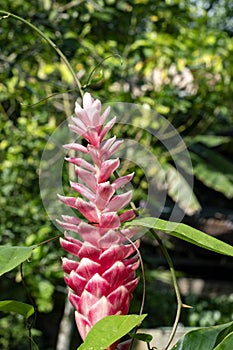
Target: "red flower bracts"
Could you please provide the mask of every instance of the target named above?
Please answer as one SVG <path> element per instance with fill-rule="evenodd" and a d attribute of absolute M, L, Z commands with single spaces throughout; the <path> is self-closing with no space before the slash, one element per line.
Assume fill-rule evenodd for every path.
<path fill-rule="evenodd" d="M 65 238 L 61 240 L 61 246 L 75 257 L 71 260 L 63 257 L 63 267 L 65 274 L 65 282 L 70 287 L 69 298 L 75 309 L 75 316 L 78 329 L 82 338 L 85 339 L 86 335 L 96 322 L 108 315 L 127 314 L 132 294 L 139 280 L 135 276 L 135 271 L 139 265 L 138 257 L 135 247 L 139 246 L 139 241 L 135 242 L 134 246 L 127 241 L 127 237 L 131 238 L 135 233 L 134 229 L 122 228 L 121 223 L 133 219 L 135 215 L 133 210 L 121 211 L 131 200 L 132 195 L 131 191 L 118 193 L 116 192 L 132 179 L 133 174 L 128 175 L 111 180 L 115 171 L 120 165 L 119 159 L 111 157 L 123 142 L 113 137 L 106 140 L 105 136 L 115 123 L 115 118 L 105 123 L 110 111 L 108 107 L 101 115 L 101 102 L 93 99 L 89 93 L 85 93 L 83 99 L 83 109 L 77 102 L 75 110 L 76 117 L 72 118 L 73 124 L 68 126 L 73 132 L 86 139 L 86 146 L 76 143 L 66 144 L 65 148 L 81 152 L 86 158 L 79 157 L 65 158 L 69 162 L 74 164 L 78 182 L 71 182 L 71 187 L 78 195 L 74 197 L 67 197 L 59 196 L 60 201 L 82 214 L 82 219 L 75 216 L 63 216 L 63 221 L 57 221 L 65 230 Z M 117 344 L 113 344 L 109 349 L 114 350 Z M 75 232 L 72 236 L 67 231 Z"/>

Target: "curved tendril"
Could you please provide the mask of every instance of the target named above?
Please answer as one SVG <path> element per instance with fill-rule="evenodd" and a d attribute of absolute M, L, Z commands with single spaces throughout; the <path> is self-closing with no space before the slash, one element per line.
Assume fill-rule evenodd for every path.
<path fill-rule="evenodd" d="M 174 267 L 173 263 L 169 254 L 166 247 L 159 236 L 158 235 L 153 229 L 150 229 L 150 231 L 154 237 L 157 241 L 169 266 L 169 267 L 171 274 L 174 288 L 177 301 L 177 309 L 175 319 L 171 333 L 167 343 L 163 350 L 167 350 L 169 347 L 175 335 L 180 317 L 182 308 L 187 306 L 182 303 L 180 291 L 178 285 Z"/>
<path fill-rule="evenodd" d="M 105 61 L 115 56 L 119 57 L 121 65 L 122 65 L 122 59 L 121 55 L 116 53 L 106 57 L 94 67 L 89 75 L 88 80 L 87 78 L 87 83 L 83 86 L 81 87 L 84 89 L 89 88 L 91 84 L 90 83 L 91 79 L 97 68 L 101 66 L 103 63 Z"/>
<path fill-rule="evenodd" d="M 142 315 L 145 301 L 146 293 L 146 286 L 145 271 L 143 261 L 139 250 L 134 242 L 129 238 L 121 232 L 120 233 L 134 248 L 137 253 L 140 262 L 142 274 L 143 286 L 143 293 L 142 298 L 141 305 L 139 313 L 140 317 Z M 134 338 L 133 338 L 131 343 L 130 350 L 131 350 L 134 342 Z M 137 331 L 138 327 L 136 327 L 135 334 Z"/>
<path fill-rule="evenodd" d="M 114 54 L 105 58 L 99 63 L 94 67 L 89 76 L 86 84 L 82 86 L 81 85 L 82 92 L 83 94 L 83 90 L 88 89 L 86 88 L 91 87 L 91 83 L 90 82 L 93 75 L 96 69 L 106 60 L 113 57 L 114 56 L 118 56 L 120 59 L 122 65 L 122 57 L 118 54 Z M 76 90 L 76 88 L 75 88 L 59 92 L 52 94 L 45 98 L 38 101 L 38 102 L 31 104 L 27 105 L 22 103 L 20 104 L 25 108 L 34 107 L 41 103 L 45 102 L 49 99 L 62 94 L 72 92 Z M 8 17 L 10 16 L 5 16 Z"/>
<path fill-rule="evenodd" d="M 57 53 L 60 57 L 70 72 L 73 77 L 74 81 L 76 84 L 79 90 L 81 96 L 83 96 L 83 92 L 81 84 L 78 78 L 69 62 L 66 57 L 63 53 L 52 40 L 48 37 L 39 29 L 31 23 L 23 18 L 12 13 L 6 11 L 0 10 L 0 14 L 4 14 L 5 15 L 0 18 L 2 19 L 6 19 L 4 18 L 12 17 L 22 22 L 38 33 L 42 38 L 48 42 Z"/>
<path fill-rule="evenodd" d="M 34 107 L 40 104 L 41 103 L 45 102 L 51 98 L 53 98 L 53 97 L 67 93 L 69 93 L 74 91 L 78 88 L 74 88 L 72 89 L 68 89 L 70 90 L 63 91 L 56 93 L 54 93 L 45 98 L 42 99 L 35 103 L 31 104 L 25 104 L 21 103 L 21 106 L 25 108 Z"/>

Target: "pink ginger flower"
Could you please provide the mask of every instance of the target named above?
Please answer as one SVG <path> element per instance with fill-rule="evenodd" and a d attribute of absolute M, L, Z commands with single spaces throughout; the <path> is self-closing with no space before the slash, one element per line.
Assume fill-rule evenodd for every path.
<path fill-rule="evenodd" d="M 75 172 L 81 182 L 70 182 L 72 189 L 80 195 L 76 197 L 67 197 L 59 196 L 60 200 L 70 207 L 78 210 L 82 214 L 83 219 L 73 216 L 63 216 L 63 221 L 57 221 L 66 230 L 65 239 L 61 239 L 61 246 L 75 257 L 74 260 L 63 258 L 63 269 L 66 274 L 65 281 L 71 290 L 68 297 L 75 309 L 75 316 L 77 327 L 83 341 L 94 324 L 106 316 L 112 315 L 127 314 L 132 294 L 138 283 L 138 278 L 135 277 L 135 270 L 139 267 L 139 262 L 135 247 L 140 247 L 138 240 L 133 247 L 126 238 L 131 238 L 135 233 L 135 229 L 122 228 L 120 223 L 133 219 L 135 215 L 133 210 L 121 211 L 131 200 L 132 195 L 131 191 L 118 194 L 116 191 L 132 180 L 133 174 L 126 175 L 109 181 L 113 174 L 120 164 L 119 159 L 110 158 L 123 142 L 115 137 L 104 139 L 105 136 L 115 123 L 115 118 L 106 123 L 105 121 L 109 114 L 111 108 L 107 108 L 101 115 L 101 102 L 93 99 L 89 93 L 85 93 L 83 99 L 83 109 L 77 102 L 75 110 L 76 117 L 72 118 L 73 124 L 69 126 L 72 131 L 85 138 L 88 142 L 87 146 L 75 143 L 65 145 L 64 148 L 82 152 L 88 157 L 88 161 L 80 157 L 66 158 L 67 161 L 75 165 Z M 67 233 L 67 231 L 72 231 L 78 235 L 77 239 Z M 117 344 L 112 344 L 108 350 L 116 349 Z"/>

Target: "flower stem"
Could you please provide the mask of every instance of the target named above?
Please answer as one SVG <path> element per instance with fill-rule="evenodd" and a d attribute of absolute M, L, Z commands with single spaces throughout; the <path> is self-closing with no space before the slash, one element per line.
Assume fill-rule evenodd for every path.
<path fill-rule="evenodd" d="M 177 301 L 177 309 L 175 318 L 172 330 L 170 336 L 166 345 L 163 350 L 168 350 L 169 347 L 175 335 L 178 325 L 179 320 L 181 313 L 182 307 L 189 307 L 182 303 L 181 297 L 178 285 L 174 267 L 173 263 L 165 245 L 159 236 L 155 231 L 151 229 L 150 231 L 154 237 L 157 241 L 168 263 L 171 274 L 175 292 Z"/>
<path fill-rule="evenodd" d="M 81 96 L 83 96 L 82 86 L 73 69 L 66 57 L 63 53 L 52 40 L 48 37 L 39 29 L 31 23 L 23 18 L 12 13 L 6 11 L 0 10 L 0 13 L 4 14 L 5 16 L 0 17 L 2 18 L 6 18 L 11 16 L 12 17 L 22 22 L 28 26 L 35 31 L 45 40 L 50 44 L 60 57 L 64 63 L 67 67 L 73 77 L 74 81 L 76 84 L 79 90 Z"/>
<path fill-rule="evenodd" d="M 30 290 L 27 285 L 23 272 L 23 263 L 21 263 L 20 266 L 20 275 L 22 282 L 22 284 L 26 292 L 28 298 L 34 309 L 34 314 L 32 318 L 28 319 L 27 320 L 28 337 L 29 345 L 29 350 L 32 350 L 32 345 L 33 341 L 32 332 L 33 325 L 35 324 L 37 316 L 37 306 L 35 301 L 32 295 Z"/>
<path fill-rule="evenodd" d="M 143 284 L 143 291 L 141 305 L 139 315 L 142 315 L 145 302 L 146 292 L 146 284 L 145 273 L 143 261 L 139 250 L 135 244 L 131 239 L 124 235 L 123 235 L 135 249 L 136 253 L 137 252 L 141 267 L 142 276 Z M 131 344 L 129 350 L 131 350 L 133 346 L 134 342 L 134 337 L 131 342 Z M 137 331 L 139 326 L 135 328 L 135 334 Z"/>
<path fill-rule="evenodd" d="M 55 237 L 52 237 L 48 239 L 37 244 L 36 248 L 40 246 L 48 243 L 61 237 L 63 234 L 58 234 L 60 235 L 56 235 Z"/>

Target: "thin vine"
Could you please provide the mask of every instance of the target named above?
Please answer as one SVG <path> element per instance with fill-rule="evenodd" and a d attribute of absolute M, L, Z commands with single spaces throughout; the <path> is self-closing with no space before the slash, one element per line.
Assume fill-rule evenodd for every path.
<path fill-rule="evenodd" d="M 171 333 L 168 340 L 166 345 L 163 350 L 168 350 L 169 346 L 171 345 L 172 341 L 174 338 L 178 325 L 181 314 L 182 308 L 192 308 L 192 306 L 187 305 L 182 302 L 181 296 L 179 288 L 177 281 L 176 275 L 173 263 L 166 247 L 161 239 L 155 230 L 151 229 L 150 230 L 151 233 L 157 241 L 169 266 L 173 283 L 174 288 L 177 301 L 177 309 L 175 318 Z"/>
<path fill-rule="evenodd" d="M 4 18 L 12 17 L 22 22 L 28 26 L 32 29 L 48 43 L 55 50 L 62 60 L 67 67 L 73 77 L 74 81 L 76 84 L 79 90 L 81 97 L 83 96 L 83 91 L 82 86 L 80 82 L 71 65 L 64 54 L 63 53 L 51 39 L 47 36 L 39 29 L 31 23 L 23 18 L 12 13 L 6 11 L 0 10 L 0 14 L 1 14 L 5 15 L 0 18 L 2 19 L 6 19 Z"/>

